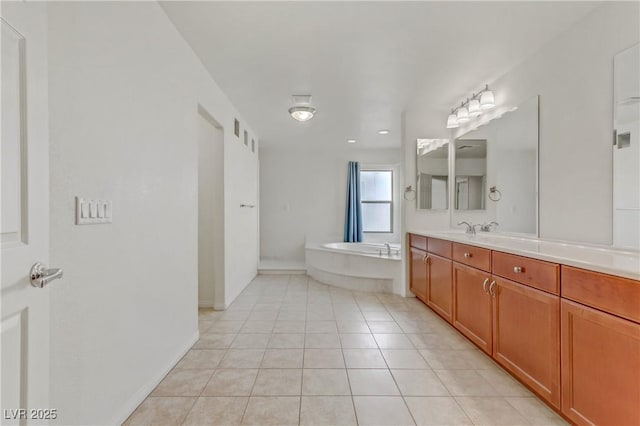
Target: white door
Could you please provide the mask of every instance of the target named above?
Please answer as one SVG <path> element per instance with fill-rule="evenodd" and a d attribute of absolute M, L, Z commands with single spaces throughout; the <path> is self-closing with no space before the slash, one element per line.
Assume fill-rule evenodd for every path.
<path fill-rule="evenodd" d="M 49 181 L 47 75 L 46 8 L 45 3 L 1 2 L 1 117 L 1 224 L 0 228 L 1 238 L 1 401 L 0 424 L 41 424 L 57 415 L 49 407 L 49 287 L 37 288 L 31 285 L 30 270 L 37 261 L 47 265 L 49 254 Z"/>

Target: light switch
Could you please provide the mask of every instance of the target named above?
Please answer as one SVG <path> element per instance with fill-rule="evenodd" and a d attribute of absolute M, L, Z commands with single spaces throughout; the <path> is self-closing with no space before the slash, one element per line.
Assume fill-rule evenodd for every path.
<path fill-rule="evenodd" d="M 82 225 L 101 224 L 112 223 L 112 202 L 109 200 L 87 199 L 80 197 L 76 197 L 76 225 Z"/>

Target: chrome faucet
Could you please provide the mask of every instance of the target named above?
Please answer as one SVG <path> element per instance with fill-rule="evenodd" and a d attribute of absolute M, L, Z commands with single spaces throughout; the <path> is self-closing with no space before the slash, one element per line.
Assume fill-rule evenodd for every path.
<path fill-rule="evenodd" d="M 472 224 L 466 221 L 462 221 L 457 224 L 459 225 L 463 225 L 463 224 L 467 226 L 466 233 L 466 234 L 475 235 L 476 233 L 475 226 Z"/>
<path fill-rule="evenodd" d="M 386 246 L 387 251 L 387 255 L 390 256 L 391 256 L 391 248 L 390 243 L 386 242 L 387 243 L 384 243 L 385 248 Z"/>
<path fill-rule="evenodd" d="M 489 232 L 492 230 L 492 226 L 495 225 L 495 226 L 499 226 L 499 224 L 497 222 L 493 221 L 490 222 L 486 224 L 480 225 L 480 231 L 483 232 Z"/>

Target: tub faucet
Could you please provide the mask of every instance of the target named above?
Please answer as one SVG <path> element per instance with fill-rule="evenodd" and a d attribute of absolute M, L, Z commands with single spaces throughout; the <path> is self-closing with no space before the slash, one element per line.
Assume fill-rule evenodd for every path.
<path fill-rule="evenodd" d="M 463 224 L 467 226 L 466 233 L 466 234 L 475 235 L 476 233 L 475 226 L 470 223 L 466 221 L 462 221 L 457 224 L 459 225 L 463 225 Z"/>
<path fill-rule="evenodd" d="M 384 243 L 385 248 L 386 246 L 387 251 L 387 255 L 390 256 L 391 256 L 391 248 L 390 243 L 386 242 L 387 243 Z"/>

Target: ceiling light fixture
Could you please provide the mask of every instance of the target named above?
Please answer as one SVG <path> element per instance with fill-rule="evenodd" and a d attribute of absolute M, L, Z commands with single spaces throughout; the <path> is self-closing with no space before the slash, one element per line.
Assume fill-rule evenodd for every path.
<path fill-rule="evenodd" d="M 495 107 L 495 100 L 493 92 L 490 90 L 488 85 L 484 85 L 486 87 L 476 94 L 472 94 L 472 97 L 461 103 L 460 107 L 453 109 L 447 118 L 446 127 L 449 129 L 457 128 L 461 124 L 467 123 L 473 118 L 480 116 L 485 111 Z"/>
<path fill-rule="evenodd" d="M 313 118 L 317 110 L 311 106 L 311 95 L 292 95 L 295 105 L 288 110 L 288 111 L 292 118 L 298 121 L 303 122 L 307 121 Z"/>
<path fill-rule="evenodd" d="M 377 133 L 381 135 L 386 135 L 390 133 L 390 131 L 385 129 L 381 129 L 383 130 L 379 130 Z"/>
<path fill-rule="evenodd" d="M 355 139 L 347 139 L 347 143 L 353 144 L 357 142 L 356 141 Z"/>

